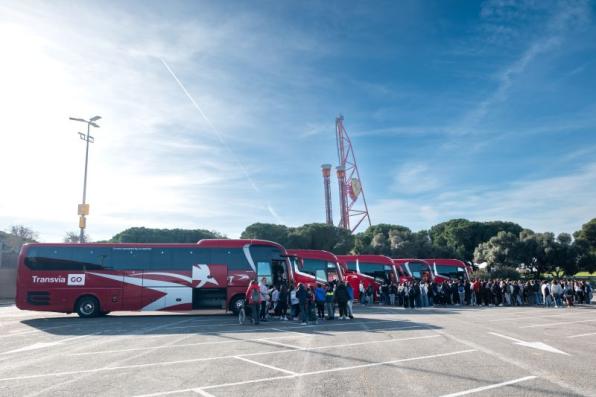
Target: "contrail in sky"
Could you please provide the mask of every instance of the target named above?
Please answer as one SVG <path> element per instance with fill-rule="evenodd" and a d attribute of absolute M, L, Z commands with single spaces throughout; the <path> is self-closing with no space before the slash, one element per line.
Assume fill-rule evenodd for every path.
<path fill-rule="evenodd" d="M 216 134 L 221 143 L 230 154 L 249 182 L 255 192 L 260 193 L 260 189 L 256 185 L 253 179 L 248 172 L 246 168 L 239 160 L 220 132 L 207 116 L 185 87 L 181 81 L 163 58 L 159 58 L 162 63 L 190 101 L 192 104 L 198 111 L 202 117 L 209 126 Z M 275 218 L 278 223 L 283 224 L 282 220 L 267 200 L 267 208 L 271 215 Z"/>

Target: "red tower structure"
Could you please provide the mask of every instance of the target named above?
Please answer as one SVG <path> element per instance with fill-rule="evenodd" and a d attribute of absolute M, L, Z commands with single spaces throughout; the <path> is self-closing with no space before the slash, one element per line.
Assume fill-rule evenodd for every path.
<path fill-rule="evenodd" d="M 332 213 L 331 198 L 330 177 L 332 165 L 330 164 L 324 164 L 321 166 L 323 175 L 324 187 L 325 200 L 326 220 L 326 224 L 333 225 Z"/>
<path fill-rule="evenodd" d="M 339 164 L 337 168 L 337 173 L 340 192 L 340 206 L 341 216 L 339 226 L 354 232 L 364 220 L 368 221 L 369 227 L 371 224 L 370 218 L 354 152 L 351 141 L 343 124 L 344 117 L 341 114 L 336 120 L 336 135 Z M 350 218 L 354 218 L 352 223 Z"/>

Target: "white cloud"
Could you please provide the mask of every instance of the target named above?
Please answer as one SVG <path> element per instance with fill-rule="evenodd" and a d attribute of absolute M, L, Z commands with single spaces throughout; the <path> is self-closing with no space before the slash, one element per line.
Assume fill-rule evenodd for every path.
<path fill-rule="evenodd" d="M 387 199 L 373 202 L 370 207 L 370 212 L 375 219 L 382 219 L 386 222 L 402 224 L 415 230 L 428 228 L 436 223 L 455 218 L 466 218 L 479 221 L 498 220 L 514 221 L 525 227 L 538 231 L 571 232 L 578 231 L 582 224 L 596 216 L 596 205 L 593 200 L 596 195 L 596 163 L 592 163 L 573 173 L 560 176 L 554 176 L 536 180 L 516 181 L 501 188 L 485 187 L 455 191 L 451 190 L 432 196 L 417 197 L 412 199 Z"/>
<path fill-rule="evenodd" d="M 55 241 L 77 227 L 76 204 L 81 200 L 84 148 L 76 133 L 84 126 L 68 121 L 68 116 L 89 117 L 95 114 L 103 116 L 99 129 L 93 131 L 95 142 L 90 149 L 88 200 L 92 205 L 87 230 L 95 239 L 105 239 L 128 226 L 195 227 L 214 229 L 236 237 L 248 223 L 258 221 L 280 221 L 280 214 L 266 198 L 272 191 L 259 191 L 258 187 L 271 186 L 268 180 L 256 180 L 269 160 L 246 154 L 253 147 L 277 147 L 271 157 L 282 154 L 283 143 L 270 137 L 275 127 L 262 128 L 265 112 L 276 99 L 268 95 L 273 88 L 249 78 L 258 69 L 266 79 L 266 70 L 283 70 L 299 81 L 305 72 L 287 56 L 290 51 L 320 51 L 322 46 L 309 40 L 309 36 L 291 30 L 276 36 L 271 34 L 270 49 L 261 50 L 268 29 L 254 30 L 263 21 L 256 15 L 235 15 L 213 26 L 206 8 L 201 16 L 204 20 L 166 18 L 152 13 L 134 14 L 111 7 L 16 3 L 0 6 L 0 46 L 3 50 L 3 60 L 0 64 L 0 107 L 4 110 L 0 122 L 0 169 L 5 170 L 2 183 L 14 193 L 3 193 L 0 203 L 0 229 L 15 223 L 24 223 L 38 230 L 43 241 Z M 160 61 L 164 57 L 182 77 L 190 92 L 221 133 L 221 138 L 195 110 Z M 227 150 L 222 141 L 242 150 Z"/>
<path fill-rule="evenodd" d="M 394 178 L 393 190 L 400 193 L 402 195 L 408 195 L 432 191 L 440 187 L 441 183 L 437 174 L 428 164 L 419 162 L 414 162 L 402 164 Z"/>

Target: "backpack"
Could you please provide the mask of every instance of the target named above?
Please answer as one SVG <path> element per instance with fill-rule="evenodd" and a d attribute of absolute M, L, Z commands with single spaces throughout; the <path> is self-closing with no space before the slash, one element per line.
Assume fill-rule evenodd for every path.
<path fill-rule="evenodd" d="M 255 288 L 251 290 L 251 301 L 254 303 L 259 303 L 260 291 Z"/>

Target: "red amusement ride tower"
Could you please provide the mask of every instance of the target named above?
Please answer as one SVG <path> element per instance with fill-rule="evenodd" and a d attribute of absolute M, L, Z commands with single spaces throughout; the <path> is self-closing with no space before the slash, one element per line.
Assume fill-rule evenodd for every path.
<path fill-rule="evenodd" d="M 351 142 L 343 123 L 344 118 L 341 114 L 336 120 L 336 137 L 339 162 L 339 166 L 336 168 L 340 192 L 340 221 L 338 226 L 350 230 L 354 232 L 365 219 L 371 225 L 370 218 L 354 152 Z"/>

